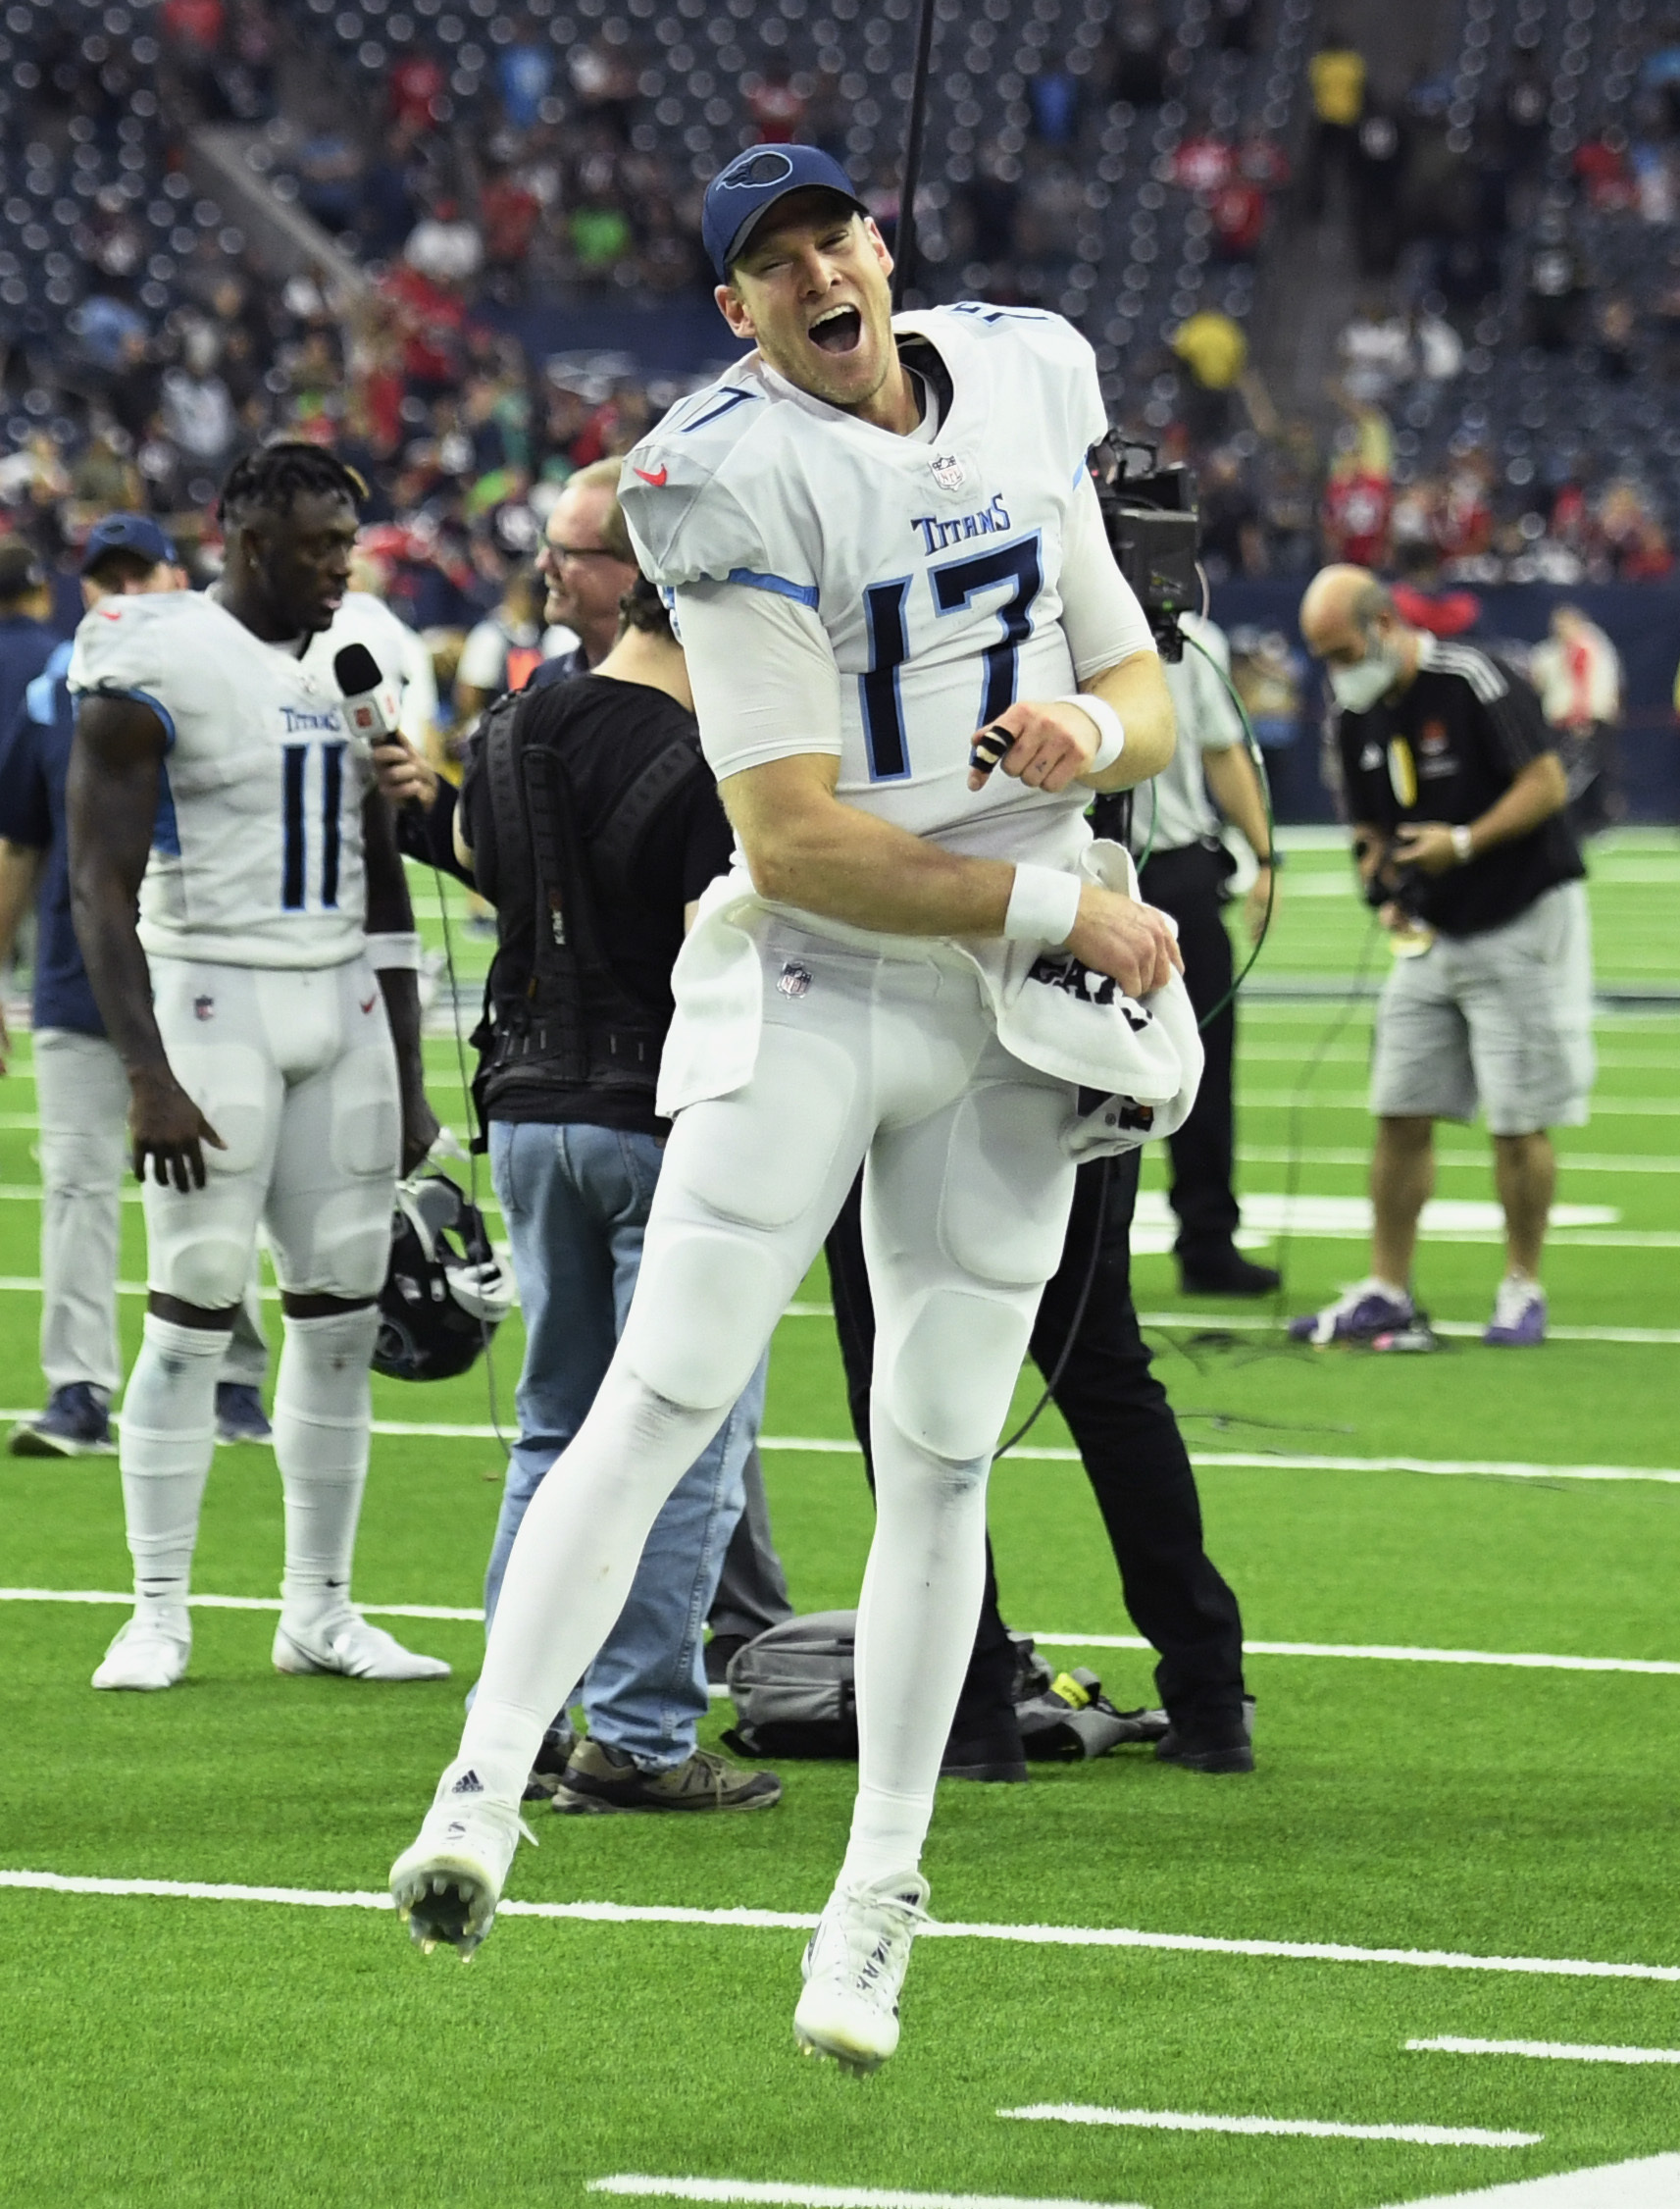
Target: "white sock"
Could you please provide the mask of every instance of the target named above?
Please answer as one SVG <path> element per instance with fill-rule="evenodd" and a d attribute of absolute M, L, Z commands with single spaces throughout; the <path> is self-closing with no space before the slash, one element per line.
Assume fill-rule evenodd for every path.
<path fill-rule="evenodd" d="M 931 1819 L 940 1766 L 971 1655 L 984 1588 L 987 1475 L 990 1460 L 957 1464 L 917 1448 L 877 1409 L 872 1420 L 878 1515 L 858 1611 L 856 1673 L 860 1743 L 859 1785 L 840 1881 L 857 1886 L 916 1869 Z"/>
<path fill-rule="evenodd" d="M 604 1642 L 624 1607 L 649 1529 L 676 1483 L 716 1433 L 730 1408 L 689 1412 L 657 1395 L 620 1363 L 610 1368 L 584 1424 L 534 1496 L 514 1543 L 488 1641 L 484 1666 L 463 1734 L 459 1764 L 472 1767 L 490 1795 L 518 1803 L 543 1733 Z"/>
<path fill-rule="evenodd" d="M 285 1558 L 281 1589 L 283 1620 L 305 1628 L 348 1605 L 352 1554 L 368 1464 L 371 1413 L 369 1368 L 379 1323 L 378 1308 L 372 1306 L 320 1318 L 286 1318 L 273 1412 L 274 1445 L 284 1493 Z"/>
<path fill-rule="evenodd" d="M 1367 1279 L 1366 1287 L 1384 1296 L 1393 1302 L 1403 1304 L 1410 1301 L 1410 1290 L 1402 1284 L 1399 1284 L 1373 1274 Z"/>
<path fill-rule="evenodd" d="M 143 1321 L 143 1343 L 127 1386 L 120 1428 L 119 1455 L 128 1545 L 133 1559 L 137 1614 L 182 1613 L 185 1604 L 202 1499 L 215 1445 L 214 1393 L 228 1340 L 226 1330 L 181 1326 L 148 1312 Z"/>

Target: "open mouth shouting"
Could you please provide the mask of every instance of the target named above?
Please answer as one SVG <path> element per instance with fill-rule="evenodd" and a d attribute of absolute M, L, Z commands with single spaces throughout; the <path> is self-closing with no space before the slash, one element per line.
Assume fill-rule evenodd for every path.
<path fill-rule="evenodd" d="M 827 310 L 812 323 L 807 333 L 813 344 L 830 355 L 843 355 L 853 353 L 861 342 L 862 321 L 858 308 L 850 305 L 838 305 Z"/>

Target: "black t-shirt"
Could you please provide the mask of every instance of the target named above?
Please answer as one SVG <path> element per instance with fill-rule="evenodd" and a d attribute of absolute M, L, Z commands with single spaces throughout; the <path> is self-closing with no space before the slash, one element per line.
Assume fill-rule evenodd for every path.
<path fill-rule="evenodd" d="M 1418 674 L 1400 696 L 1361 714 L 1341 713 L 1338 736 L 1351 818 L 1391 834 L 1403 822 L 1473 823 L 1501 797 L 1524 768 L 1554 745 L 1534 690 L 1508 665 L 1474 646 L 1424 637 Z M 1438 876 L 1418 876 L 1409 901 L 1419 917 L 1445 934 L 1468 937 L 1514 919 L 1548 889 L 1585 874 L 1579 850 L 1562 815 L 1554 814 L 1527 836 L 1502 844 Z"/>
<path fill-rule="evenodd" d="M 637 843 L 633 886 L 597 885 L 596 915 L 614 976 L 633 996 L 668 1019 L 674 1007 L 669 976 L 684 939 L 684 907 L 729 867 L 734 840 L 711 776 L 699 772 L 683 783 L 649 820 Z M 679 738 L 698 742 L 695 719 L 662 691 L 610 677 L 582 675 L 558 687 L 541 707 L 544 741 L 560 750 L 579 808 L 580 839 L 585 848 L 638 758 L 650 764 Z M 489 1118 L 590 1124 L 657 1135 L 668 1131 L 644 1093 L 556 1085 L 529 1098 L 511 1098 L 488 1106 Z M 499 873 L 494 824 L 480 751 L 474 753 L 458 800 L 480 889 L 494 904 Z M 521 990 L 530 982 L 535 916 L 498 912 L 499 943 L 492 980 L 497 998 Z"/>

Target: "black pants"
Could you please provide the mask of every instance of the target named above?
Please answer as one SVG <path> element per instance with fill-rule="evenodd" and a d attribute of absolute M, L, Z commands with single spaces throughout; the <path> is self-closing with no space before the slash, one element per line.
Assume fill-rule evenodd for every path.
<path fill-rule="evenodd" d="M 1173 1172 L 1170 1200 L 1179 1222 L 1176 1252 L 1193 1271 L 1198 1264 L 1214 1264 L 1231 1250 L 1241 1215 L 1233 1188 L 1234 1160 L 1233 1067 L 1236 1010 L 1232 1002 L 1201 1031 L 1206 1062 L 1196 1104 L 1181 1129 L 1169 1139 Z M 1151 855 L 1139 877 L 1142 897 L 1177 920 L 1188 993 L 1199 1020 L 1229 992 L 1235 974 L 1232 947 L 1222 914 L 1223 891 L 1230 869 L 1225 853 L 1196 845 Z"/>
<path fill-rule="evenodd" d="M 1241 1617 L 1234 1595 L 1205 1554 L 1197 1493 L 1185 1445 L 1141 1335 L 1130 1288 L 1130 1232 L 1141 1156 L 1135 1153 L 1108 1163 L 1081 1167 L 1061 1264 L 1045 1290 L 1029 1348 L 1046 1378 L 1062 1355 L 1083 1288 L 1101 1212 L 1100 1247 L 1090 1299 L 1054 1396 L 1081 1454 L 1113 1548 L 1128 1613 L 1161 1657 L 1154 1675 L 1162 1702 L 1181 1728 L 1194 1731 L 1239 1718 L 1243 1688 Z M 869 1396 L 874 1345 L 874 1317 L 861 1242 L 860 1185 L 854 1185 L 826 1245 L 851 1418 L 869 1466 Z M 984 1730 L 989 1716 L 1010 1702 L 1015 1659 L 999 1610 L 990 1542 L 985 1598 L 974 1651 L 952 1734 Z"/>

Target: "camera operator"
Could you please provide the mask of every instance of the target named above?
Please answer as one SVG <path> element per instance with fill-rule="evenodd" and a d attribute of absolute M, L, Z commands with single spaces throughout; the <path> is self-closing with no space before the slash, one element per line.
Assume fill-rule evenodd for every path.
<path fill-rule="evenodd" d="M 1170 1201 L 1180 1223 L 1175 1249 L 1185 1293 L 1259 1297 L 1278 1289 L 1280 1274 L 1244 1257 L 1234 1245 L 1241 1212 L 1233 1189 L 1235 1140 L 1233 1083 L 1236 1017 L 1233 951 L 1223 912 L 1235 862 L 1218 838 L 1220 815 L 1234 823 L 1253 851 L 1258 870 L 1247 896 L 1245 917 L 1251 942 L 1266 926 L 1277 855 L 1272 849 L 1264 794 L 1237 713 L 1218 671 L 1229 667 L 1229 645 L 1221 629 L 1196 614 L 1179 617 L 1187 643 L 1181 660 L 1162 664 L 1180 732 L 1174 759 L 1131 805 L 1130 846 L 1141 863 L 1140 886 L 1144 899 L 1176 919 L 1188 992 L 1199 1020 L 1206 1059 L 1196 1105 L 1182 1127 L 1168 1140 L 1173 1168 Z M 1098 798 L 1094 815 L 1098 834 L 1114 834 L 1104 816 L 1114 801 Z"/>
<path fill-rule="evenodd" d="M 1370 1099 L 1379 1124 L 1371 1176 L 1374 1224 L 1370 1276 L 1321 1312 L 1291 1322 L 1296 1340 L 1374 1340 L 1416 1324 L 1410 1283 L 1418 1218 L 1434 1183 L 1433 1121 L 1470 1120 L 1480 1104 L 1493 1137 L 1495 1177 L 1506 1223 L 1506 1269 L 1483 1342 L 1521 1348 L 1544 1340 L 1547 1307 L 1538 1272 L 1557 1168 L 1548 1128 L 1585 1123 L 1593 1075 L 1591 947 L 1582 859 L 1564 817 L 1567 782 L 1534 690 L 1506 664 L 1471 645 L 1443 642 L 1402 622 L 1384 587 L 1363 568 L 1334 565 L 1316 575 L 1301 601 L 1300 631 L 1331 682 L 1355 854 L 1367 898 L 1397 936 L 1398 955 L 1378 1006 Z"/>
<path fill-rule="evenodd" d="M 638 575 L 624 597 L 618 643 L 590 672 L 500 699 L 486 711 L 454 816 L 456 857 L 496 909 L 498 937 L 477 1089 L 528 1336 L 517 1399 L 520 1422 L 485 1582 L 486 1634 L 517 1530 L 534 1496 L 583 1423 L 609 1363 L 632 1300 L 667 1129 L 653 1109 L 660 1055 L 673 1008 L 670 974 L 702 889 L 729 865 L 732 838 L 699 745 L 686 665 L 658 592 Z M 559 1775 L 553 1806 L 561 1812 L 741 1810 L 773 1805 L 782 1791 L 774 1773 L 743 1769 L 696 1746 L 696 1725 L 708 1703 L 699 1637 L 743 1503 L 743 1470 L 763 1408 L 763 1362 L 718 1432 L 659 1511 L 617 1623 L 582 1683 L 590 1735 L 573 1749 L 561 1713 L 538 1760 L 537 1774 Z M 602 527 L 630 554 L 616 501 Z"/>

